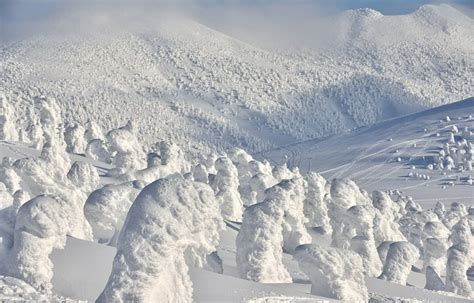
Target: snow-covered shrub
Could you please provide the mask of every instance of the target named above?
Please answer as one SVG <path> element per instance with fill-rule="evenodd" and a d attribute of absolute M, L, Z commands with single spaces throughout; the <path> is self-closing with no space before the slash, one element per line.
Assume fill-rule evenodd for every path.
<path fill-rule="evenodd" d="M 331 247 L 327 248 L 314 245 L 302 245 L 297 247 L 295 252 L 294 257 L 298 262 L 300 269 L 305 272 L 312 282 L 311 293 L 317 295 L 338 299 L 349 302 L 368 302 L 369 298 L 368 292 L 365 281 L 364 272 L 360 256 L 351 251 Z"/>
<path fill-rule="evenodd" d="M 64 137 L 67 147 L 66 151 L 69 153 L 84 154 L 87 147 L 88 143 L 85 138 L 85 130 L 83 126 L 77 123 L 68 126 L 65 130 Z"/>
<path fill-rule="evenodd" d="M 141 189 L 140 183 L 132 181 L 120 184 L 110 184 L 106 185 L 101 188 L 94 191 L 88 196 L 84 206 L 84 214 L 92 229 L 94 238 L 100 242 L 109 242 L 116 237 L 122 228 L 127 214 L 133 202 Z"/>
<path fill-rule="evenodd" d="M 304 207 L 304 212 L 305 216 L 308 220 L 307 226 L 312 227 L 322 227 L 325 233 L 332 233 L 328 212 L 328 202 L 330 194 L 329 191 L 329 183 L 319 174 L 315 172 L 309 172 L 306 177 L 307 184 L 308 188 L 308 192 L 305 200 Z"/>
<path fill-rule="evenodd" d="M 49 290 L 52 288 L 51 281 L 53 274 L 53 265 L 48 256 L 54 248 L 63 248 L 66 240 L 66 236 L 70 231 L 71 222 L 74 222 L 77 212 L 71 204 L 57 197 L 43 195 L 36 197 L 22 205 L 19 209 L 15 224 L 13 246 L 10 250 L 8 255 L 9 265 L 8 271 L 10 275 L 24 280 L 34 287 L 39 290 Z"/>
<path fill-rule="evenodd" d="M 238 190 L 239 184 L 238 172 L 232 161 L 226 157 L 221 157 L 216 160 L 215 165 L 217 172 L 215 177 L 211 185 L 214 189 L 216 193 L 216 198 L 220 206 L 222 215 L 224 219 L 236 221 L 241 221 L 243 210 L 243 204 Z"/>
<path fill-rule="evenodd" d="M 117 244 L 117 253 L 114 260 L 112 272 L 105 288 L 97 301 L 102 302 L 123 302 L 128 301 L 151 302 L 192 302 L 192 285 L 188 271 L 188 264 L 201 265 L 205 262 L 207 255 L 215 251 L 219 238 L 219 232 L 223 227 L 223 223 L 213 191 L 205 184 L 184 179 L 179 175 L 174 175 L 167 178 L 158 180 L 145 187 L 136 198 L 128 214 Z"/>
<path fill-rule="evenodd" d="M 405 285 L 413 264 L 418 260 L 419 256 L 419 252 L 417 248 L 412 244 L 408 242 L 402 241 L 391 243 L 387 254 L 382 273 L 379 278 L 385 280 L 396 283 L 400 284 Z"/>
<path fill-rule="evenodd" d="M 129 121 L 125 126 L 115 129 L 109 131 L 106 136 L 107 141 L 110 147 L 110 152 L 115 154 L 113 159 L 113 163 L 115 166 L 129 169 L 143 169 L 146 165 L 146 157 L 141 145 L 136 137 L 132 123 Z"/>
<path fill-rule="evenodd" d="M 239 274 L 242 278 L 262 283 L 291 283 L 291 277 L 283 264 L 283 238 L 282 229 L 284 210 L 279 200 L 274 198 L 268 198 L 262 202 L 252 205 L 245 209 L 243 216 L 242 224 L 236 239 L 236 263 Z"/>
<path fill-rule="evenodd" d="M 0 92 L 0 140 L 13 141 L 19 141 L 19 136 L 14 121 L 13 122 L 14 117 L 13 108 L 11 104 L 7 99 L 7 98 L 4 94 Z"/>
<path fill-rule="evenodd" d="M 374 219 L 376 210 L 370 205 L 355 205 L 348 209 L 346 215 L 344 222 L 345 222 L 345 228 L 350 234 L 348 235 L 350 243 L 350 248 L 361 256 L 365 273 L 369 276 L 377 276 L 381 273 L 382 265 L 377 250 L 374 237 Z"/>

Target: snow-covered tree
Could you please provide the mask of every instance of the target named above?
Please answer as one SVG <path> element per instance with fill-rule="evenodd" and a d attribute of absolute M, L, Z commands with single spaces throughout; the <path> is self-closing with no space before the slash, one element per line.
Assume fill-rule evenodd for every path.
<path fill-rule="evenodd" d="M 439 276 L 444 275 L 445 271 L 446 257 L 446 252 L 449 247 L 449 242 L 448 240 L 450 232 L 444 225 L 444 224 L 438 221 L 431 221 L 426 223 L 423 229 L 422 239 L 423 243 L 423 269 L 425 269 L 429 266 L 436 271 Z"/>
<path fill-rule="evenodd" d="M 8 157 L 4 157 L 0 165 L 0 182 L 4 183 L 8 190 L 10 194 L 12 194 L 21 189 L 21 179 L 19 175 L 18 175 L 13 166 L 13 162 L 14 163 L 12 159 Z"/>
<path fill-rule="evenodd" d="M 71 204 L 57 197 L 42 195 L 34 198 L 21 206 L 18 212 L 15 223 L 13 247 L 9 250 L 8 259 L 9 265 L 8 272 L 13 276 L 24 280 L 37 289 L 43 291 L 49 291 L 52 287 L 51 280 L 53 276 L 53 265 L 48 256 L 54 248 L 63 248 L 66 240 L 66 236 L 70 231 L 70 227 L 75 220 L 77 212 Z"/>
<path fill-rule="evenodd" d="M 308 220 L 307 226 L 312 227 L 321 227 L 325 233 L 332 233 L 330 221 L 328 214 L 328 202 L 330 198 L 329 186 L 330 186 L 326 179 L 325 179 L 319 174 L 315 172 L 309 172 L 306 177 L 307 184 L 308 188 L 308 192 L 305 201 L 304 208 L 304 212 L 305 216 Z"/>
<path fill-rule="evenodd" d="M 311 292 L 313 294 L 341 300 L 348 302 L 368 302 L 369 298 L 361 257 L 352 251 L 329 247 L 327 248 L 315 245 L 308 245 L 297 246 L 294 257 L 298 262 L 299 267 L 310 279 L 312 283 Z"/>
<path fill-rule="evenodd" d="M 350 239 L 350 248 L 361 256 L 365 273 L 369 276 L 378 276 L 381 272 L 382 267 L 375 242 L 374 235 L 374 219 L 376 210 L 370 205 L 355 205 L 347 210 L 345 222 L 345 229 L 351 234 L 347 235 Z"/>
<path fill-rule="evenodd" d="M 395 283 L 405 285 L 413 264 L 419 259 L 419 252 L 417 248 L 412 244 L 408 242 L 404 241 L 400 241 L 391 243 L 387 254 L 382 273 L 379 278 L 385 280 Z"/>
<path fill-rule="evenodd" d="M 141 169 L 145 167 L 146 156 L 135 134 L 135 130 L 131 121 L 129 121 L 125 126 L 115 129 L 109 131 L 106 136 L 107 141 L 110 147 L 110 152 L 115 154 L 113 161 L 113 164 L 118 167 L 129 169 Z"/>
<path fill-rule="evenodd" d="M 374 222 L 374 231 L 375 241 L 377 246 L 386 241 L 405 241 L 406 239 L 400 230 L 400 227 L 398 221 L 402 216 L 401 206 L 394 202 L 387 193 L 379 191 L 374 191 L 372 194 L 372 205 L 376 208 Z"/>
<path fill-rule="evenodd" d="M 215 165 L 217 172 L 215 178 L 211 184 L 216 193 L 216 198 L 220 205 L 222 215 L 224 219 L 236 221 L 241 221 L 243 210 L 243 204 L 238 190 L 239 186 L 239 181 L 237 169 L 229 158 L 225 157 L 221 157 L 216 160 Z"/>
<path fill-rule="evenodd" d="M 242 224 L 236 239 L 236 263 L 239 274 L 242 278 L 262 283 L 291 283 L 292 279 L 287 270 L 283 264 L 283 229 L 282 229 L 284 210 L 280 202 L 277 198 L 273 197 L 267 199 L 262 202 L 252 205 L 245 209 L 243 217 Z"/>
<path fill-rule="evenodd" d="M 142 188 L 140 182 L 132 181 L 119 184 L 109 184 L 92 192 L 88 197 L 85 203 L 84 210 L 84 214 L 92 228 L 94 239 L 100 242 L 108 243 L 112 240 L 114 242 L 122 228 L 127 214 L 132 204 L 139 192 Z"/>
<path fill-rule="evenodd" d="M 7 99 L 7 98 L 4 94 L 0 92 L 0 140 L 13 141 L 18 141 L 19 139 L 18 132 L 14 122 L 14 115 L 13 108 L 11 104 Z"/>
<path fill-rule="evenodd" d="M 84 154 L 88 144 L 88 142 L 85 138 L 85 130 L 83 126 L 77 123 L 74 123 L 65 128 L 64 139 L 67 146 L 66 151 L 69 153 Z"/>
<path fill-rule="evenodd" d="M 192 302 L 192 285 L 188 271 L 188 264 L 201 265 L 205 262 L 207 255 L 215 251 L 219 238 L 219 231 L 224 227 L 218 204 L 215 200 L 213 191 L 206 184 L 185 179 L 180 175 L 174 175 L 167 178 L 158 180 L 145 187 L 136 198 L 128 214 L 117 244 L 117 253 L 115 257 L 111 274 L 104 290 L 97 300 L 99 302 L 123 302 L 128 301 L 151 302 Z"/>
<path fill-rule="evenodd" d="M 356 183 L 349 179 L 332 179 L 330 191 L 331 197 L 329 205 L 329 213 L 330 223 L 333 231 L 332 234 L 332 246 L 340 248 L 349 248 L 349 239 L 345 230 L 344 218 L 345 218 L 347 209 L 356 205 L 370 205 L 371 201 L 367 193 L 361 190 Z"/>
<path fill-rule="evenodd" d="M 95 121 L 91 120 L 88 120 L 86 124 L 86 129 L 84 135 L 87 142 L 89 142 L 96 139 L 103 140 L 104 138 L 104 134 L 102 129 Z"/>
<path fill-rule="evenodd" d="M 469 222 L 467 217 L 462 217 L 453 227 L 450 239 L 453 244 L 448 250 L 447 254 L 446 277 L 446 290 L 457 294 L 469 297 L 473 294 L 467 275 L 467 271 L 474 261 L 474 239 Z"/>
<path fill-rule="evenodd" d="M 305 189 L 306 188 L 305 181 L 300 175 L 289 180 L 284 180 L 269 189 L 265 192 L 267 198 L 271 198 L 279 200 L 284 210 L 283 232 L 284 246 L 283 245 L 284 251 L 289 253 L 293 252 L 296 247 L 303 244 L 311 243 L 312 239 L 306 228 L 306 219 L 304 216 L 304 211 Z"/>

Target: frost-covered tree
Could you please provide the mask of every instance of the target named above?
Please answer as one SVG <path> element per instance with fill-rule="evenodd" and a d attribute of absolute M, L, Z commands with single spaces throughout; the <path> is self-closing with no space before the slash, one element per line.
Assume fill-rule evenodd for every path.
<path fill-rule="evenodd" d="M 330 197 L 330 186 L 326 179 L 325 179 L 319 174 L 315 172 L 309 172 L 306 177 L 308 191 L 304 205 L 304 213 L 308 221 L 307 225 L 310 227 L 321 227 L 325 233 L 332 233 L 328 212 L 328 204 Z"/>
<path fill-rule="evenodd" d="M 141 169 L 146 166 L 145 162 L 146 156 L 135 134 L 135 130 L 131 121 L 129 121 L 125 126 L 115 129 L 109 131 L 106 136 L 107 141 L 110 147 L 110 152 L 115 154 L 113 160 L 113 164 L 118 167 L 129 169 Z"/>
<path fill-rule="evenodd" d="M 102 129 L 95 121 L 91 120 L 90 120 L 86 122 L 86 127 L 84 135 L 87 142 L 89 142 L 96 139 L 103 140 L 104 138 L 104 134 Z"/>
<path fill-rule="evenodd" d="M 185 179 L 180 175 L 174 175 L 167 178 L 158 180 L 145 187 L 136 198 L 128 214 L 117 244 L 117 253 L 115 257 L 111 274 L 104 290 L 96 301 L 101 302 L 192 302 L 192 285 L 188 271 L 188 264 L 203 265 L 207 256 L 215 250 L 219 239 L 219 231 L 224 227 L 218 204 L 215 200 L 213 191 L 206 184 Z"/>
<path fill-rule="evenodd" d="M 94 239 L 102 243 L 108 243 L 115 240 L 122 228 L 127 214 L 132 204 L 139 192 L 142 188 L 140 182 L 133 181 L 119 184 L 109 184 L 92 192 L 88 197 L 84 206 L 84 214 L 92 228 Z"/>
<path fill-rule="evenodd" d="M 26 132 L 27 136 L 30 146 L 36 149 L 41 149 L 44 143 L 43 129 L 42 128 L 39 121 L 39 117 L 35 114 L 34 106 L 27 107 L 26 124 Z"/>
<path fill-rule="evenodd" d="M 307 245 L 298 246 L 293 257 L 298 261 L 299 267 L 310 279 L 312 283 L 311 292 L 313 294 L 342 300 L 348 302 L 368 302 L 369 298 L 368 292 L 365 280 L 363 265 L 360 256 L 351 251 L 331 247 L 327 248 L 315 245 Z"/>
<path fill-rule="evenodd" d="M 85 138 L 85 130 L 83 126 L 77 123 L 67 126 L 64 133 L 64 139 L 67 146 L 66 151 L 69 153 L 84 154 L 88 144 L 88 142 Z"/>
<path fill-rule="evenodd" d="M 271 198 L 279 200 L 284 210 L 283 233 L 284 245 L 283 247 L 285 252 L 292 253 L 297 246 L 304 244 L 311 243 L 312 239 L 306 228 L 306 219 L 304 216 L 304 211 L 305 189 L 306 188 L 305 181 L 300 175 L 289 180 L 284 180 L 267 190 L 265 194 L 267 198 Z"/>
<path fill-rule="evenodd" d="M 15 223 L 13 244 L 8 253 L 9 266 L 8 271 L 10 275 L 24 280 L 37 289 L 43 291 L 49 291 L 52 287 L 51 281 L 53 274 L 53 265 L 48 256 L 54 248 L 63 248 L 66 240 L 66 236 L 70 231 L 70 227 L 75 220 L 77 212 L 71 204 L 57 197 L 47 196 L 45 195 L 36 197 L 21 206 L 18 212 Z"/>
<path fill-rule="evenodd" d="M 400 227 L 398 221 L 402 216 L 401 206 L 394 202 L 387 193 L 379 191 L 374 191 L 372 194 L 372 205 L 376 208 L 374 222 L 374 229 L 375 241 L 377 246 L 386 241 L 405 241 L 406 239 L 400 230 Z"/>
<path fill-rule="evenodd" d="M 379 278 L 385 280 L 395 283 L 405 285 L 413 264 L 419 259 L 419 252 L 417 248 L 412 244 L 408 242 L 404 241 L 400 241 L 391 243 L 387 254 L 382 273 Z"/>
<path fill-rule="evenodd" d="M 345 231 L 344 219 L 346 215 L 346 211 L 351 207 L 357 205 L 370 205 L 371 201 L 367 193 L 361 190 L 356 183 L 349 179 L 334 179 L 331 183 L 330 193 L 331 195 L 331 199 L 329 205 L 329 213 L 330 223 L 333 231 L 332 234 L 332 241 L 331 245 L 335 247 L 348 249 L 349 245 L 347 231 Z"/>
<path fill-rule="evenodd" d="M 283 263 L 283 229 L 282 229 L 284 210 L 280 202 L 276 197 L 272 197 L 251 206 L 245 209 L 243 217 L 242 224 L 236 239 L 236 263 L 239 274 L 242 278 L 261 283 L 291 283 L 292 279 Z"/>
<path fill-rule="evenodd" d="M 147 158 L 147 164 L 146 168 L 140 169 L 129 169 L 123 175 L 119 176 L 119 179 L 126 181 L 140 180 L 148 184 L 155 180 L 162 178 L 174 173 L 187 173 L 190 169 L 189 163 L 184 159 L 184 155 L 180 148 L 175 144 L 164 141 L 157 144 L 159 149 L 159 155 L 155 152 L 148 153 Z"/>
<path fill-rule="evenodd" d="M 61 110 L 57 102 L 54 98 L 48 98 L 44 96 L 38 96 L 34 98 L 35 107 L 38 108 L 39 114 L 39 122 L 41 126 L 43 133 L 44 140 L 45 144 L 49 144 L 53 148 L 59 152 L 65 152 L 66 146 L 64 141 L 62 120 L 61 115 Z"/>
<path fill-rule="evenodd" d="M 239 186 L 239 178 L 237 169 L 229 158 L 225 157 L 221 157 L 216 160 L 215 165 L 217 172 L 215 178 L 211 184 L 216 193 L 216 198 L 220 205 L 222 215 L 226 220 L 240 221 L 242 218 L 243 208 L 243 204 L 238 190 Z"/>
<path fill-rule="evenodd" d="M 450 238 L 453 244 L 448 250 L 447 254 L 446 277 L 446 290 L 457 294 L 469 297 L 472 296 L 472 289 L 467 277 L 467 271 L 474 261 L 474 239 L 467 217 L 463 217 L 459 222 L 454 225 L 452 231 Z"/>
<path fill-rule="evenodd" d="M 464 204 L 457 202 L 452 202 L 450 206 L 450 210 L 446 211 L 445 215 L 442 220 L 442 222 L 446 225 L 448 229 L 452 229 L 453 227 L 460 219 L 468 214 L 467 210 Z"/>
<path fill-rule="evenodd" d="M 4 183 L 8 190 L 10 194 L 12 194 L 21 189 L 21 179 L 19 175 L 18 175 L 13 166 L 13 162 L 14 163 L 12 159 L 8 157 L 4 157 L 0 165 L 0 182 Z"/>
<path fill-rule="evenodd" d="M 425 269 L 429 266 L 438 273 L 439 276 L 444 275 L 445 271 L 446 257 L 446 252 L 449 247 L 449 242 L 448 240 L 450 232 L 444 225 L 444 224 L 438 221 L 431 221 L 426 223 L 423 229 L 422 239 L 423 243 L 423 269 Z"/>
<path fill-rule="evenodd" d="M 250 194 L 247 194 L 247 206 L 263 201 L 265 198 L 265 191 L 269 188 L 275 185 L 277 182 L 271 174 L 261 172 L 256 174 L 249 180 L 249 184 L 248 189 Z"/>
<path fill-rule="evenodd" d="M 369 276 L 377 276 L 381 273 L 382 265 L 377 250 L 374 237 L 374 219 L 376 210 L 370 205 L 355 205 L 348 209 L 346 214 L 345 225 L 350 237 L 350 248 L 361 256 L 365 273 Z"/>
<path fill-rule="evenodd" d="M 13 141 L 18 141 L 19 139 L 18 132 L 14 122 L 14 115 L 13 108 L 10 102 L 8 101 L 6 96 L 0 91 L 0 140 Z"/>

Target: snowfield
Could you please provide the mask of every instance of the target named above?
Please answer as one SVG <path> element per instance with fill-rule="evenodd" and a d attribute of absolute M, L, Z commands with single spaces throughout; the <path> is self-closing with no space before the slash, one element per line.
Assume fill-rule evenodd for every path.
<path fill-rule="evenodd" d="M 409 15 L 387 16 L 368 8 L 332 15 L 331 39 L 319 48 L 270 49 L 238 40 L 190 19 L 167 17 L 132 24 L 124 30 L 92 23 L 95 33 L 65 29 L 1 45 L 0 62 L 0 301 L 53 302 L 276 302 L 474 302 L 474 94 L 472 18 L 447 5 L 425 5 Z"/>

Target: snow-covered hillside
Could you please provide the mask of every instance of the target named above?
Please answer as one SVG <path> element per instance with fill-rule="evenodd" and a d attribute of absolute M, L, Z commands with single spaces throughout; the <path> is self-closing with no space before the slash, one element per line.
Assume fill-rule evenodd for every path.
<path fill-rule="evenodd" d="M 107 130 L 122 125 L 129 119 L 136 121 L 144 145 L 163 139 L 171 140 L 196 155 L 198 151 L 222 150 L 237 145 L 254 152 L 306 139 L 319 138 L 385 119 L 473 96 L 474 38 L 471 33 L 473 19 L 447 5 L 427 5 L 408 15 L 386 16 L 372 10 L 354 10 L 331 16 L 331 43 L 323 48 L 286 51 L 265 50 L 228 36 L 189 19 L 164 16 L 143 24 L 124 20 L 123 31 L 108 26 L 80 31 L 64 30 L 61 26 L 55 31 L 2 46 L 0 53 L 0 87 L 16 105 L 15 115 L 22 121 L 32 97 L 41 94 L 57 97 L 63 109 L 65 120 L 83 123 L 92 118 Z M 68 23 L 65 28 L 75 27 Z"/>
<path fill-rule="evenodd" d="M 316 170 L 329 179 L 343 177 L 353 179 L 362 187 L 368 190 L 381 190 L 398 189 L 411 196 L 424 207 L 433 207 L 438 201 L 447 202 L 459 201 L 470 205 L 474 204 L 473 170 L 465 159 L 472 158 L 474 139 L 472 131 L 474 124 L 474 97 L 462 101 L 379 123 L 322 140 L 312 140 L 284 146 L 260 153 L 260 157 L 273 160 L 277 163 L 286 163 L 290 166 L 297 166 L 302 170 Z"/>

